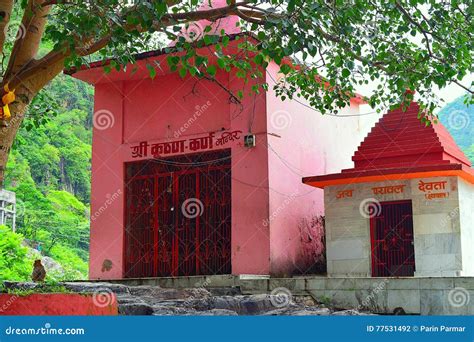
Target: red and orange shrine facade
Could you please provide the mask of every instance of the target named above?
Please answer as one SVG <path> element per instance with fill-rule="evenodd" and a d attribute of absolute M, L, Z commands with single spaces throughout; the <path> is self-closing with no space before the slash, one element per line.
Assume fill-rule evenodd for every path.
<path fill-rule="evenodd" d="M 441 123 L 436 123 L 426 127 L 417 116 L 421 108 L 413 102 L 405 112 L 401 109 L 391 111 L 384 115 L 360 145 L 352 158 L 355 166 L 339 173 L 303 178 L 304 183 L 324 189 L 327 251 L 327 267 L 329 276 L 372 276 L 376 277 L 399 276 L 474 276 L 474 184 L 474 172 L 470 163 Z"/>
<path fill-rule="evenodd" d="M 319 266 L 323 243 L 317 217 L 323 215 L 323 190 L 311 188 L 301 183 L 301 177 L 310 172 L 336 172 L 345 167 L 355 145 L 362 139 L 360 118 L 356 116 L 343 118 L 325 117 L 295 102 L 278 100 L 273 91 L 244 97 L 241 104 L 231 100 L 228 92 L 216 83 L 191 77 L 182 78 L 168 70 L 165 53 L 157 51 L 137 56 L 137 71 L 114 71 L 106 75 L 99 64 L 77 72 L 73 76 L 95 86 L 92 173 L 90 262 L 90 279 L 226 274 L 289 275 L 315 272 Z M 271 62 L 262 78 L 246 85 L 231 72 L 218 71 L 216 78 L 228 90 L 250 89 L 253 82 L 267 81 L 271 86 L 278 77 L 278 66 Z M 161 69 L 153 80 L 148 77 L 147 63 L 160 63 Z M 355 97 L 343 114 L 358 113 L 361 100 Z M 213 58 L 212 49 L 204 48 L 197 53 Z M 232 40 L 227 49 L 236 50 L 236 42 Z M 339 144 L 339 136 L 347 137 L 344 144 Z"/>

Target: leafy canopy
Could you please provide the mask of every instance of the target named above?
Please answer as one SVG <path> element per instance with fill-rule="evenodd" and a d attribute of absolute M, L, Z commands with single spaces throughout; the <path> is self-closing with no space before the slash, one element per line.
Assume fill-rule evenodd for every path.
<path fill-rule="evenodd" d="M 174 55 L 168 58 L 167 63 L 182 76 L 213 77 L 219 69 L 229 70 L 235 67 L 238 76 L 247 80 L 261 76 L 261 70 L 273 59 L 280 67 L 280 72 L 286 76 L 283 81 L 271 85 L 283 99 L 301 95 L 322 113 L 335 113 L 353 97 L 357 88 L 372 81 L 378 86 L 366 99 L 373 108 L 393 107 L 414 95 L 406 90 L 416 91 L 422 103 L 431 111 L 437 106 L 436 87 L 442 88 L 453 83 L 460 85 L 469 94 L 465 102 L 473 102 L 472 85 L 462 85 L 461 79 L 473 72 L 474 1 L 470 0 L 437 1 L 433 0 L 383 0 L 378 1 L 354 0 L 298 0 L 202 1 L 212 6 L 199 11 L 200 0 L 90 0 L 58 0 L 43 2 L 42 7 L 52 5 L 44 38 L 52 43 L 53 49 L 29 69 L 20 72 L 16 80 L 21 80 L 61 55 L 68 66 L 80 67 L 95 59 L 103 60 L 112 59 L 104 68 L 118 70 L 135 61 L 134 54 L 157 46 L 162 39 L 175 40 Z M 241 31 L 251 33 L 257 40 L 240 38 L 238 52 L 228 48 L 229 41 L 236 38 L 206 25 L 192 37 L 180 33 L 195 20 L 206 19 L 214 22 L 231 15 L 239 16 Z M 199 48 L 211 46 L 218 61 L 212 63 L 208 56 L 200 54 Z M 159 65 L 149 64 L 150 77 L 156 76 Z M 253 87 L 254 91 L 268 88 L 268 84 L 263 83 Z"/>

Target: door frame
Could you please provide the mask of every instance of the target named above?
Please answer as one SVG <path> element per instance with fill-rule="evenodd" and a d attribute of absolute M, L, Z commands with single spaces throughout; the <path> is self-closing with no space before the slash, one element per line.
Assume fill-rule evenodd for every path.
<path fill-rule="evenodd" d="M 123 220 L 122 259 L 122 278 L 128 278 L 127 259 L 127 220 L 128 216 L 127 207 L 127 201 L 129 189 L 128 183 L 133 180 L 146 179 L 153 179 L 154 184 L 153 189 L 155 196 L 154 202 L 158 200 L 157 194 L 159 185 L 158 178 L 173 175 L 172 180 L 173 197 L 172 200 L 174 206 L 179 200 L 179 192 L 179 175 L 194 174 L 196 177 L 196 194 L 200 194 L 200 178 L 202 166 L 195 166 L 173 171 L 154 172 L 150 174 L 135 175 L 128 177 L 128 166 L 132 164 L 143 164 L 157 162 L 152 159 L 140 160 L 127 162 L 123 163 L 124 187 L 123 212 Z M 172 160 L 180 158 L 190 158 L 198 156 L 226 154 L 228 158 L 217 159 L 215 164 L 209 163 L 206 168 L 206 172 L 229 169 L 229 177 L 231 177 L 232 161 L 231 154 L 231 149 L 221 149 L 173 156 L 161 159 L 164 160 Z M 157 213 L 158 209 L 158 203 L 155 203 L 153 207 L 154 222 L 153 223 L 153 272 L 156 276 L 158 264 L 156 260 L 159 255 L 156 251 L 160 248 L 156 244 L 160 241 L 159 232 L 159 225 Z M 171 261 L 171 274 L 168 276 L 177 276 L 173 274 L 180 270 L 174 268 L 174 261 Z M 196 239 L 199 239 L 199 220 L 199 216 L 196 220 Z M 198 262 L 199 248 L 196 248 L 195 254 L 196 262 Z M 201 275 L 200 270 L 198 265 L 196 265 L 196 275 Z M 173 220 L 177 221 L 177 209 L 173 215 Z M 228 261 L 232 270 L 232 259 Z M 230 228 L 232 231 L 232 219 L 230 219 Z M 232 192 L 228 195 L 232 199 Z M 232 254 L 231 247 L 228 254 Z M 172 260 L 176 257 L 171 255 Z M 232 209 L 232 200 L 230 204 Z M 224 159 L 227 161 L 222 163 Z"/>
<path fill-rule="evenodd" d="M 403 200 L 383 201 L 377 203 L 380 205 L 380 212 L 381 214 L 383 205 L 410 204 L 411 214 L 410 220 L 411 220 L 412 235 L 413 257 L 413 275 L 408 275 L 404 276 L 398 275 L 390 275 L 386 277 L 413 277 L 416 270 L 415 246 L 414 243 L 415 236 L 414 232 L 413 211 L 413 203 L 412 199 L 407 199 Z M 376 268 L 374 248 L 375 234 L 377 215 L 372 215 L 370 218 L 370 234 L 371 270 L 371 277 L 385 277 L 380 275 L 376 275 Z"/>

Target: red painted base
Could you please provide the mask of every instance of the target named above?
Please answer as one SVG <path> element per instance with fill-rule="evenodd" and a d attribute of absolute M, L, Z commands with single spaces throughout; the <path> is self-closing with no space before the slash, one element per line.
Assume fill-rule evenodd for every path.
<path fill-rule="evenodd" d="M 0 316 L 5 315 L 25 315 L 23 316 L 33 315 L 118 315 L 118 310 L 117 301 L 115 295 L 107 293 L 96 296 L 91 294 L 84 295 L 82 294 L 65 294 L 61 293 L 57 294 L 52 293 L 50 294 L 33 294 L 25 296 L 20 296 L 13 294 L 0 294 Z"/>

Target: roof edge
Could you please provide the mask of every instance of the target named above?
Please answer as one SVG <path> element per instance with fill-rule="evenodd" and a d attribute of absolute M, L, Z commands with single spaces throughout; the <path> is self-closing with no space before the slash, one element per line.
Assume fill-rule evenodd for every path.
<path fill-rule="evenodd" d="M 351 172 L 325 175 L 321 176 L 314 176 L 304 177 L 301 181 L 305 184 L 323 189 L 328 186 L 350 184 L 395 180 L 399 180 L 426 177 L 435 177 L 458 176 L 464 179 L 474 185 L 474 170 L 462 164 L 451 164 L 449 165 L 444 165 L 403 168 L 379 170 L 372 170 L 361 172 Z"/>
<path fill-rule="evenodd" d="M 160 49 L 139 53 L 134 55 L 135 60 L 138 61 L 146 59 L 179 52 L 175 46 L 170 46 Z M 104 61 L 98 61 L 92 62 L 87 65 L 84 65 L 79 68 L 74 67 L 67 69 L 63 69 L 63 74 L 67 75 L 72 76 L 77 73 L 81 72 L 85 72 L 92 69 L 102 67 L 110 64 L 113 59 L 114 58 L 110 58 Z M 238 39 L 236 38 L 242 36 L 247 36 L 257 41 L 259 41 L 256 35 L 251 32 L 241 32 L 227 35 L 231 41 Z M 357 104 L 368 104 L 364 96 L 358 93 L 355 93 L 351 100 Z M 288 65 L 293 64 L 293 62 L 290 57 L 284 57 L 283 62 Z M 198 48 L 195 43 L 191 44 L 196 48 Z M 222 37 L 218 40 L 221 41 Z"/>

